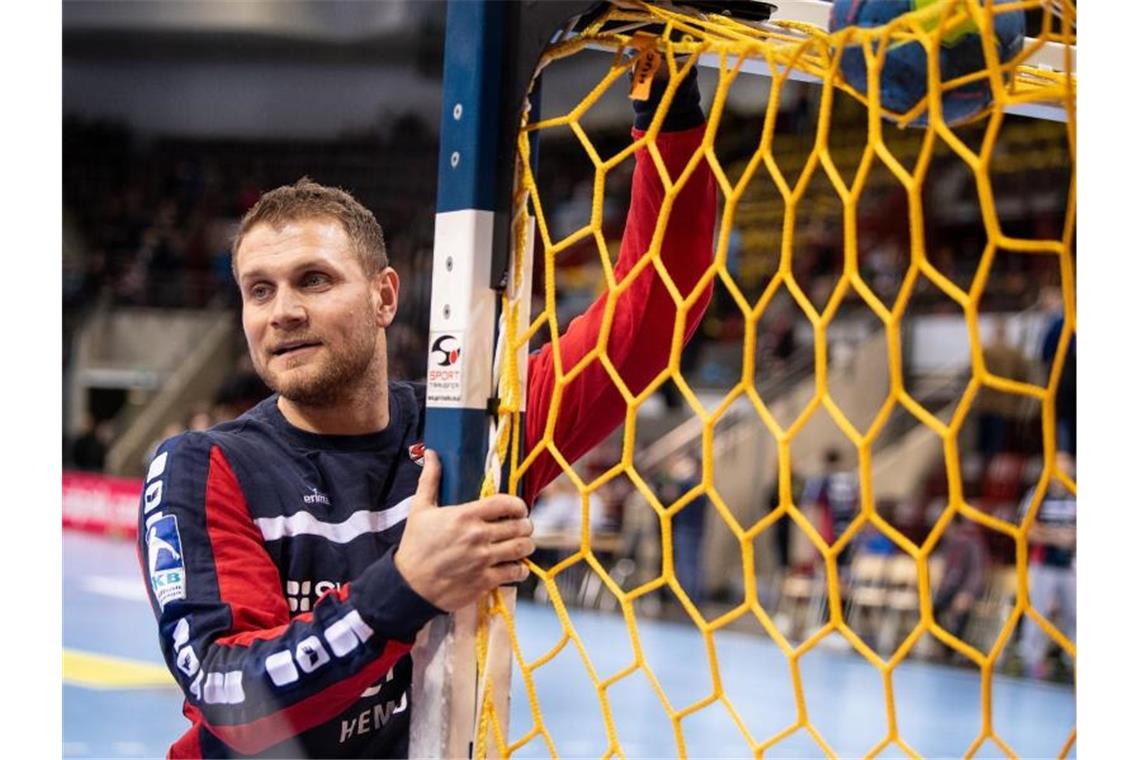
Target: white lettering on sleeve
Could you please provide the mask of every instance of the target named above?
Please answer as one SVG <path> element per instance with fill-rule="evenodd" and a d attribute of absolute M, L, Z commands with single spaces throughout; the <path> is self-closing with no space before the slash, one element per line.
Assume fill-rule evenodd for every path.
<path fill-rule="evenodd" d="M 363 643 L 367 641 L 372 636 L 374 632 L 363 620 L 358 611 L 354 610 L 345 616 L 344 620 L 348 622 L 357 638 Z"/>
<path fill-rule="evenodd" d="M 146 479 L 147 483 L 153 480 L 164 472 L 168 457 L 168 452 L 162 452 L 154 458 L 149 467 Z"/>
<path fill-rule="evenodd" d="M 197 673 L 200 666 L 197 656 L 192 647 L 188 645 L 181 649 L 177 655 L 177 667 L 189 677 L 193 677 Z"/>
<path fill-rule="evenodd" d="M 305 638 L 298 644 L 295 654 L 296 660 L 302 671 L 309 674 L 320 667 L 331 659 L 327 651 L 316 635 Z"/>
<path fill-rule="evenodd" d="M 154 510 L 161 503 L 163 488 L 163 481 L 159 480 L 151 483 L 147 486 L 144 495 L 144 513 L 148 513 Z"/>
<path fill-rule="evenodd" d="M 199 671 L 190 687 L 190 692 L 196 699 L 201 700 L 202 696 L 202 684 L 204 675 L 204 671 Z"/>
<path fill-rule="evenodd" d="M 203 691 L 203 701 L 209 704 L 224 703 L 224 675 L 220 673 L 207 673 Z"/>
<path fill-rule="evenodd" d="M 343 657 L 356 648 L 359 643 L 364 643 L 373 635 L 373 631 L 363 620 L 358 611 L 353 610 L 342 618 L 329 625 L 325 632 L 326 637 L 333 652 L 338 657 Z"/>
<path fill-rule="evenodd" d="M 292 655 L 288 650 L 275 653 L 266 658 L 266 669 L 273 683 L 278 687 L 287 685 L 297 681 L 299 676 L 293 661 Z"/>
<path fill-rule="evenodd" d="M 338 657 L 344 657 L 357 647 L 359 643 L 346 619 L 342 618 L 329 625 L 325 631 L 325 636 L 334 655 Z"/>
<path fill-rule="evenodd" d="M 206 673 L 204 688 L 204 702 L 211 704 L 238 704 L 244 701 L 244 691 L 242 685 L 242 671 L 232 671 L 224 673 Z"/>
<path fill-rule="evenodd" d="M 242 671 L 231 671 L 224 674 L 224 680 L 223 691 L 225 700 L 227 704 L 241 704 L 244 700 L 244 692 L 242 684 Z"/>
<path fill-rule="evenodd" d="M 181 618 L 176 625 L 173 634 L 173 643 L 176 650 L 181 649 L 189 640 L 189 624 L 186 618 Z"/>

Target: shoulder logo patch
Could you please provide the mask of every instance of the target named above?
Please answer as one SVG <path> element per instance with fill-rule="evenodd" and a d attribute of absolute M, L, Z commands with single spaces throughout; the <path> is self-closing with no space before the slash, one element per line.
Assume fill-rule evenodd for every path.
<path fill-rule="evenodd" d="M 146 540 L 150 581 L 156 598 L 162 609 L 170 601 L 186 598 L 184 561 L 176 515 L 164 515 L 149 525 Z"/>

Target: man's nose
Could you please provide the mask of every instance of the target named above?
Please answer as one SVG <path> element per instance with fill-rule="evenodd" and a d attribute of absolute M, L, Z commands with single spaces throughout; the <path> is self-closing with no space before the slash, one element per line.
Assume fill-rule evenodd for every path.
<path fill-rule="evenodd" d="M 294 326 L 305 321 L 307 316 L 302 299 L 289 288 L 282 288 L 278 292 L 273 304 L 271 315 L 271 322 L 274 327 L 285 328 Z"/>

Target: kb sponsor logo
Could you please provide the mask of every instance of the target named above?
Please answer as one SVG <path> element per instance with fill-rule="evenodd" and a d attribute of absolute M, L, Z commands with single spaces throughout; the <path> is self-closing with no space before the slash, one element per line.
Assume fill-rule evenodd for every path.
<path fill-rule="evenodd" d="M 174 515 L 163 515 L 149 525 L 146 540 L 149 573 L 152 587 L 156 599 L 163 608 L 171 600 L 185 599 L 185 571 L 177 520 Z"/>

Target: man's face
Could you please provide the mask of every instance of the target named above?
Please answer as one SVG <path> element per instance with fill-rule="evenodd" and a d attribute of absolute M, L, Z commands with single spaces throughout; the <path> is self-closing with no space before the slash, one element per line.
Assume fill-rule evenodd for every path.
<path fill-rule="evenodd" d="M 241 292 L 243 325 L 254 367 L 265 382 L 285 398 L 299 405 L 324 407 L 334 405 L 365 384 L 384 382 L 385 361 L 382 334 L 395 315 L 398 280 L 390 268 L 368 278 L 341 224 L 328 218 L 291 221 L 278 230 L 267 224 L 257 224 L 246 233 L 237 252 L 236 269 Z"/>

